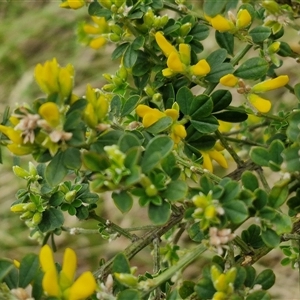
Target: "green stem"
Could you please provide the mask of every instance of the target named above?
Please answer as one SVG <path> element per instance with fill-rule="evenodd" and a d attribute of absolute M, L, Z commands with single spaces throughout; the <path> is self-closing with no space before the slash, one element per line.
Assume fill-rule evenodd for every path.
<path fill-rule="evenodd" d="M 256 170 L 257 173 L 261 181 L 266 192 L 269 193 L 271 189 L 270 188 L 268 183 L 263 173 L 263 170 L 260 168 Z"/>
<path fill-rule="evenodd" d="M 244 164 L 244 160 L 243 162 L 240 158 L 229 143 L 227 141 L 220 132 L 219 130 L 216 130 L 215 134 L 222 144 L 230 154 L 233 158 L 236 163 L 237 163 L 238 167 L 242 167 Z"/>
<path fill-rule="evenodd" d="M 99 221 L 100 223 L 104 225 L 108 228 L 131 240 L 131 241 L 135 241 L 139 238 L 137 236 L 130 233 L 126 230 L 117 225 L 109 220 L 108 220 L 97 215 L 93 212 L 91 212 L 89 216 L 89 218 Z"/>
<path fill-rule="evenodd" d="M 87 234 L 99 234 L 99 230 L 95 229 L 86 229 L 77 227 L 73 227 L 73 228 L 62 226 L 64 227 L 61 227 L 62 230 L 67 232 L 72 235 Z"/>
<path fill-rule="evenodd" d="M 207 248 L 202 244 L 200 244 L 193 249 L 187 252 L 180 259 L 177 264 L 170 267 L 164 272 L 160 274 L 160 275 L 153 279 L 151 279 L 151 286 L 148 290 L 143 293 L 141 298 L 145 297 L 163 283 L 170 279 L 173 275 L 182 270 L 198 258 L 201 254 L 207 250 Z"/>
<path fill-rule="evenodd" d="M 227 141 L 231 141 L 231 142 L 243 144 L 247 145 L 258 146 L 267 148 L 268 147 L 264 144 L 262 144 L 255 142 L 254 142 L 248 139 L 240 139 L 234 138 L 223 136 Z"/>
<path fill-rule="evenodd" d="M 234 66 L 243 58 L 252 47 L 252 45 L 251 44 L 247 44 L 244 48 L 239 51 L 231 60 L 231 64 Z"/>
<path fill-rule="evenodd" d="M 253 254 L 254 252 L 254 250 L 250 247 L 238 236 L 236 236 L 233 241 L 233 243 L 239 247 L 243 253 L 243 254 L 250 255 L 248 254 Z"/>
<path fill-rule="evenodd" d="M 184 211 L 182 207 L 179 214 L 172 214 L 170 220 L 164 225 L 149 231 L 149 232 L 145 233 L 142 237 L 135 241 L 125 249 L 123 253 L 124 253 L 126 257 L 130 260 L 138 253 L 147 246 L 152 243 L 154 239 L 160 237 L 167 232 L 181 221 L 183 217 Z M 111 268 L 114 261 L 115 257 L 114 257 L 108 261 L 97 270 L 94 274 L 95 277 L 101 280 L 105 279 L 111 271 Z"/>

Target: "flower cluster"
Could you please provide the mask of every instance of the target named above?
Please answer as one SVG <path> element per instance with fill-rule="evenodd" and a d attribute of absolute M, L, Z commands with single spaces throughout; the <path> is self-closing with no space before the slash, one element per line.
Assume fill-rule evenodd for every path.
<path fill-rule="evenodd" d="M 226 19 L 226 18 L 219 14 L 213 17 L 205 16 L 206 18 L 210 23 L 213 28 L 221 32 L 229 32 L 234 33 L 240 30 L 244 29 L 250 25 L 252 20 L 250 13 L 245 9 L 240 9 L 236 17 L 230 12 L 228 13 L 230 19 Z"/>
<path fill-rule="evenodd" d="M 39 86 L 42 91 L 46 94 L 50 95 L 56 93 L 60 95 L 62 99 L 70 96 L 73 88 L 74 78 L 74 70 L 73 65 L 69 64 L 65 67 L 60 67 L 55 57 L 50 61 L 46 61 L 44 65 L 40 64 L 36 66 L 34 71 L 35 79 Z"/>
<path fill-rule="evenodd" d="M 58 273 L 54 260 L 53 253 L 51 249 L 48 245 L 44 245 L 41 250 L 39 257 L 41 266 L 44 273 L 42 284 L 45 293 L 49 296 L 55 297 L 61 300 L 81 300 L 85 299 L 93 294 L 96 288 L 96 282 L 91 272 L 87 271 L 83 273 L 74 281 L 75 272 L 76 270 L 77 258 L 75 253 L 72 249 L 68 248 L 65 251 L 64 255 L 64 259 L 61 271 Z"/>
<path fill-rule="evenodd" d="M 251 87 L 246 85 L 242 79 L 238 79 L 235 75 L 231 74 L 227 74 L 220 79 L 220 83 L 225 86 L 231 87 L 238 86 L 238 93 L 245 94 L 247 99 L 252 107 L 259 112 L 266 113 L 270 111 L 271 107 L 271 102 L 267 99 L 260 96 L 258 94 L 270 91 L 285 86 L 289 81 L 289 77 L 286 75 L 281 75 L 275 78 L 266 80 L 258 83 Z"/>
<path fill-rule="evenodd" d="M 155 108 L 150 108 L 149 106 L 141 104 L 137 106 L 136 111 L 137 115 L 143 119 L 142 122 L 144 127 L 147 128 L 154 124 L 160 119 L 164 117 L 171 117 L 173 121 L 173 124 L 171 125 L 170 132 L 171 137 L 175 143 L 176 144 L 178 144 L 181 140 L 185 138 L 187 134 L 184 125 L 178 123 L 177 121 L 179 117 L 179 110 L 174 108 L 168 109 L 167 109 L 163 112 Z M 176 104 L 172 106 L 175 107 L 179 107 Z"/>
<path fill-rule="evenodd" d="M 165 77 L 171 77 L 177 74 L 182 74 L 192 76 L 197 76 L 202 77 L 208 74 L 211 69 L 207 61 L 204 59 L 199 60 L 197 64 L 191 66 L 191 52 L 190 45 L 183 43 L 179 44 L 179 51 L 163 36 L 161 32 L 156 32 L 155 37 L 156 41 L 163 53 L 167 58 L 167 64 L 168 68 L 164 69 L 162 72 Z"/>
<path fill-rule="evenodd" d="M 193 214 L 193 218 L 196 220 L 200 220 L 200 228 L 203 230 L 207 229 L 211 224 L 216 224 L 220 223 L 220 221 L 217 215 L 221 215 L 225 214 L 223 209 L 219 204 L 218 200 L 214 200 L 212 192 L 210 192 L 206 195 L 202 193 L 198 194 L 200 195 L 195 195 L 192 199 L 193 202 L 196 207 L 196 208 Z"/>

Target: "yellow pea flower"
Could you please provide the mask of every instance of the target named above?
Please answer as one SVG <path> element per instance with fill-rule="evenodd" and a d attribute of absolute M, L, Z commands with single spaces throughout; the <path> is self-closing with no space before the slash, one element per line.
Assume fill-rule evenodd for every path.
<path fill-rule="evenodd" d="M 179 115 L 179 111 L 173 108 L 165 110 L 164 114 L 165 112 L 165 114 L 173 119 L 173 121 L 176 121 L 178 119 Z"/>
<path fill-rule="evenodd" d="M 190 70 L 193 75 L 199 76 L 203 76 L 207 75 L 210 71 L 211 70 L 210 66 L 205 59 L 201 59 L 197 64 L 190 67 Z"/>
<path fill-rule="evenodd" d="M 101 37 L 96 38 L 91 40 L 89 44 L 90 47 L 96 50 L 102 47 L 106 44 L 107 40 L 103 37 L 99 36 Z"/>
<path fill-rule="evenodd" d="M 85 5 L 85 1 L 83 0 L 67 0 L 60 4 L 60 7 L 65 8 L 78 9 L 84 6 Z"/>
<path fill-rule="evenodd" d="M 55 57 L 51 61 L 47 61 L 43 64 L 45 65 L 39 64 L 35 67 L 34 73 L 35 79 L 40 88 L 44 93 L 48 94 L 59 93 L 63 98 L 67 97 L 71 94 L 73 86 L 74 76 L 74 71 L 73 66 L 69 64 L 65 67 L 60 67 Z"/>
<path fill-rule="evenodd" d="M 190 65 L 191 59 L 191 49 L 190 45 L 182 43 L 180 45 L 179 43 L 179 48 L 180 60 L 186 65 Z"/>
<path fill-rule="evenodd" d="M 250 13 L 245 9 L 240 9 L 237 15 L 236 27 L 239 29 L 242 29 L 250 25 L 252 19 Z"/>
<path fill-rule="evenodd" d="M 175 144 L 177 144 L 183 139 L 187 136 L 187 134 L 186 130 L 184 126 L 180 124 L 174 124 L 172 127 L 171 131 L 171 135 L 170 135 L 173 140 Z"/>
<path fill-rule="evenodd" d="M 223 85 L 228 87 L 232 87 L 236 86 L 236 85 L 238 82 L 238 78 L 232 74 L 228 74 L 221 77 L 219 82 Z"/>
<path fill-rule="evenodd" d="M 39 109 L 39 113 L 48 123 L 51 127 L 55 127 L 59 125 L 60 121 L 60 114 L 58 106 L 53 102 L 47 102 L 43 104 L 42 104 Z"/>
<path fill-rule="evenodd" d="M 42 281 L 42 285 L 45 293 L 49 296 L 57 297 L 62 300 L 82 300 L 92 295 L 96 288 L 96 282 L 91 272 L 85 272 L 74 282 L 77 260 L 76 254 L 72 249 L 68 248 L 65 251 L 63 264 L 62 269 L 58 274 L 55 264 L 52 250 L 48 245 L 44 245 L 41 249 L 39 257 L 42 270 L 44 272 L 44 276 Z"/>
<path fill-rule="evenodd" d="M 276 77 L 278 78 L 270 79 L 266 80 L 257 84 L 252 87 L 251 91 L 257 93 L 261 93 L 279 88 L 284 86 L 289 82 L 289 78 L 288 75 L 282 75 L 280 76 Z"/>
<path fill-rule="evenodd" d="M 202 153 L 203 163 L 203 168 L 208 170 L 211 172 L 213 172 L 213 167 L 212 160 L 216 161 L 220 166 L 224 168 L 228 168 L 228 165 L 226 160 L 224 156 L 218 150 L 214 149 L 209 149 L 211 150 L 200 150 L 201 155 Z"/>
<path fill-rule="evenodd" d="M 248 94 L 247 98 L 255 109 L 260 112 L 262 113 L 266 113 L 270 111 L 271 107 L 271 102 L 267 99 L 265 99 L 255 94 Z"/>
<path fill-rule="evenodd" d="M 170 57 L 168 56 L 173 52 L 177 52 L 176 48 L 163 36 L 161 32 L 156 32 L 155 37 L 157 43 L 160 48 L 163 52 L 166 57 Z"/>
<path fill-rule="evenodd" d="M 215 17 L 209 18 L 209 22 L 210 22 L 213 28 L 221 32 L 225 32 L 230 31 L 235 28 L 235 27 L 232 21 L 230 21 L 221 15 L 216 15 Z"/>
<path fill-rule="evenodd" d="M 173 71 L 179 73 L 183 73 L 185 70 L 185 65 L 182 63 L 179 55 L 178 52 L 172 52 L 169 56 L 167 60 L 167 66 Z"/>

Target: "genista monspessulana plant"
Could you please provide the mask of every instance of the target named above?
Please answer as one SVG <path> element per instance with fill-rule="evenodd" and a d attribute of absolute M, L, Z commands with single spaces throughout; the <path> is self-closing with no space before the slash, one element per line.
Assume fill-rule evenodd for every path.
<path fill-rule="evenodd" d="M 39 255 L 29 253 L 19 262 L 12 257 L 0 259 L 0 299 L 118 300 L 183 299 L 244 300 L 271 299 L 270 289 L 275 283 L 275 273 L 270 269 L 258 270 L 252 265 L 273 249 L 280 248 L 285 256 L 281 264 L 298 269 L 299 250 L 292 241 L 299 240 L 300 187 L 300 85 L 297 64 L 300 58 L 296 45 L 287 41 L 300 30 L 297 21 L 300 1 L 247 0 L 192 1 L 186 0 L 64 0 L 60 5 L 62 9 L 86 11 L 85 23 L 78 23 L 78 40 L 98 52 L 104 47 L 113 47 L 109 59 L 119 63 L 115 72 L 101 74 L 101 65 L 97 66 L 99 77 L 106 83 L 96 86 L 88 85 L 82 94 L 74 93 L 76 66 L 52 57 L 36 65 L 33 75 L 43 96 L 5 112 L 0 127 L 2 146 L 14 156 L 27 156 L 28 167 L 12 166 L 14 174 L 24 180 L 24 187 L 17 192 L 10 209 L 27 225 L 29 236 L 41 247 Z M 92 231 L 101 240 L 109 241 L 122 237 L 128 239 L 130 246 L 117 248 L 113 257 L 99 252 L 99 263 L 87 271 L 77 273 L 76 243 L 65 249 L 63 260 L 55 256 L 57 236 L 63 232 L 84 234 Z M 142 212 L 135 219 L 143 225 L 135 228 L 124 228 L 106 217 L 100 206 L 103 196 L 129 219 L 128 211 Z M 145 273 L 129 261 L 143 249 L 150 246 L 149 261 L 153 261 L 153 271 Z M 192 278 L 184 269 L 201 257 L 207 258 L 205 267 L 199 266 L 197 276 Z M 83 228 L 68 228 L 68 215 L 78 217 Z M 85 220 L 95 220 L 99 225 L 93 229 L 84 229 Z"/>

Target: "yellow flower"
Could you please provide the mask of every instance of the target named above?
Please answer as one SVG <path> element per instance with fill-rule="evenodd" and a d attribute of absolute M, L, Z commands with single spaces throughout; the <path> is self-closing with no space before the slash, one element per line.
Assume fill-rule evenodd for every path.
<path fill-rule="evenodd" d="M 225 32 L 234 29 L 234 23 L 225 18 L 221 15 L 217 15 L 214 17 L 210 18 L 209 22 L 210 22 L 213 28 L 221 32 Z"/>
<path fill-rule="evenodd" d="M 89 41 L 88 44 L 91 48 L 96 49 L 98 49 L 102 47 L 106 44 L 107 40 L 103 35 L 109 33 L 110 31 L 109 25 L 104 17 L 99 17 L 93 16 L 92 19 L 95 24 L 92 25 L 88 24 L 84 24 L 82 27 L 83 32 L 89 35 L 90 35 Z"/>
<path fill-rule="evenodd" d="M 85 5 L 85 1 L 83 0 L 67 0 L 60 4 L 60 7 L 65 8 L 78 9 L 84 6 Z"/>
<path fill-rule="evenodd" d="M 255 109 L 260 112 L 262 113 L 266 113 L 270 111 L 271 107 L 271 102 L 267 99 L 265 99 L 255 94 L 249 94 L 248 93 L 247 98 Z"/>
<path fill-rule="evenodd" d="M 278 78 L 270 79 L 266 80 L 257 84 L 252 87 L 251 91 L 257 93 L 261 93 L 279 88 L 285 86 L 289 81 L 289 77 L 286 75 L 282 75 L 280 76 L 276 77 Z"/>
<path fill-rule="evenodd" d="M 87 271 L 80 275 L 78 279 L 74 280 L 77 262 L 77 258 L 75 253 L 72 249 L 68 248 L 65 251 L 63 264 L 62 269 L 58 274 L 55 264 L 52 250 L 48 245 L 44 245 L 41 250 L 39 257 L 41 266 L 44 273 L 42 284 L 44 291 L 48 296 L 53 296 L 63 300 L 81 300 L 85 299 L 93 294 L 96 288 L 96 282 L 91 272 Z"/>
<path fill-rule="evenodd" d="M 46 61 L 44 65 L 38 64 L 35 68 L 34 73 L 36 81 L 41 89 L 44 93 L 49 94 L 59 93 L 63 98 L 67 97 L 71 94 L 73 86 L 74 75 L 74 71 L 73 66 L 69 64 L 65 68 L 60 67 L 56 59 L 53 57 L 52 61 Z"/>
<path fill-rule="evenodd" d="M 58 106 L 53 102 L 46 102 L 39 107 L 39 113 L 47 122 L 51 127 L 56 127 L 60 122 L 60 114 Z"/>
<path fill-rule="evenodd" d="M 109 108 L 109 101 L 108 96 L 97 92 L 88 84 L 87 86 L 86 93 L 86 98 L 88 101 L 88 103 L 84 111 L 84 113 L 83 117 L 88 126 L 92 128 L 96 127 L 99 123 L 101 123 L 106 116 Z"/>
<path fill-rule="evenodd" d="M 187 134 L 186 130 L 184 126 L 180 124 L 175 124 L 172 126 L 171 133 L 171 137 L 173 140 L 175 144 L 177 144 L 183 139 L 187 136 Z"/>
<path fill-rule="evenodd" d="M 142 120 L 143 125 L 145 128 L 149 127 L 155 123 L 161 118 L 167 115 L 157 109 L 153 108 L 149 108 L 151 107 L 142 104 L 137 106 L 136 111 L 137 115 L 144 119 Z"/>
<path fill-rule="evenodd" d="M 235 87 L 238 82 L 238 78 L 232 74 L 227 74 L 220 78 L 220 83 L 225 86 L 230 87 Z"/>
<path fill-rule="evenodd" d="M 168 41 L 166 39 L 162 34 L 161 32 L 156 32 L 155 37 L 157 43 L 160 48 L 163 52 L 166 57 L 170 57 L 168 56 L 173 52 L 177 52 L 176 48 Z"/>
<path fill-rule="evenodd" d="M 250 13 L 245 9 L 240 9 L 237 15 L 236 27 L 239 29 L 242 29 L 250 25 L 252 19 Z"/>
<path fill-rule="evenodd" d="M 203 168 L 208 170 L 211 172 L 213 172 L 213 167 L 212 160 L 216 161 L 220 166 L 224 168 L 228 168 L 228 165 L 226 160 L 224 156 L 218 150 L 214 149 L 209 149 L 211 150 L 200 150 L 201 155 L 202 153 L 203 163 Z"/>
<path fill-rule="evenodd" d="M 203 76 L 207 75 L 210 71 L 211 69 L 209 65 L 205 59 L 201 59 L 196 65 L 191 66 L 190 70 L 193 75 L 199 76 Z"/>
<path fill-rule="evenodd" d="M 233 33 L 250 25 L 252 20 L 250 13 L 245 9 L 241 9 L 238 13 L 237 16 L 237 20 L 231 21 L 219 14 L 214 17 L 205 16 L 205 17 L 210 24 L 211 24 L 213 28 L 221 32 L 233 32 Z"/>
<path fill-rule="evenodd" d="M 190 66 L 191 54 L 191 50 L 190 45 L 183 43 L 179 44 L 179 51 L 177 51 L 175 47 L 169 43 L 161 33 L 157 32 L 155 35 L 156 41 L 162 51 L 167 58 L 167 64 L 168 68 L 162 70 L 163 76 L 167 77 L 171 77 L 177 74 L 177 73 L 188 74 L 196 76 L 204 76 L 208 74 L 211 70 L 209 65 L 205 59 L 200 60 L 196 65 Z"/>

